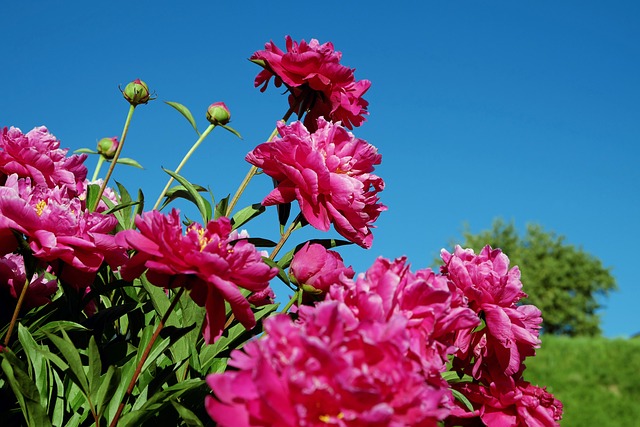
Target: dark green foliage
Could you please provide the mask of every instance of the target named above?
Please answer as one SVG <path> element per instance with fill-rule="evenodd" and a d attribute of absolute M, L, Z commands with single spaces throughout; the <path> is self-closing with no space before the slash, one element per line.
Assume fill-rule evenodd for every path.
<path fill-rule="evenodd" d="M 523 303 L 536 305 L 543 313 L 543 333 L 573 336 L 595 336 L 600 334 L 600 319 L 596 312 L 600 307 L 598 298 L 618 288 L 609 268 L 605 268 L 599 259 L 580 248 L 565 242 L 565 238 L 544 230 L 540 225 L 532 224 L 527 225 L 525 236 L 519 236 L 513 222 L 508 224 L 499 219 L 494 221 L 493 228 L 474 235 L 467 230 L 464 234 L 464 247 L 470 247 L 477 251 L 488 244 L 495 248 L 501 248 L 509 257 L 512 265 L 518 265 L 521 271 L 524 290 L 529 296 Z"/>
<path fill-rule="evenodd" d="M 536 357 L 527 359 L 525 376 L 532 384 L 549 385 L 547 389 L 563 402 L 564 408 L 563 427 L 577 427 L 590 426 L 607 427 L 638 426 L 640 418 L 640 375 L 637 370 L 640 365 L 640 340 L 633 340 L 579 337 L 575 338 L 544 335 L 542 339 L 542 348 L 537 351 Z"/>

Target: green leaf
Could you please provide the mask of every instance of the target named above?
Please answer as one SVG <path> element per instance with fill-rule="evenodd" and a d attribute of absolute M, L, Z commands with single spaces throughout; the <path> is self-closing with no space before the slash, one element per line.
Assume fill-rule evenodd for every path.
<path fill-rule="evenodd" d="M 231 127 L 227 125 L 219 125 L 223 128 L 237 136 L 238 138 L 242 140 L 243 139 L 239 132 L 234 129 Z"/>
<path fill-rule="evenodd" d="M 176 185 L 168 190 L 165 195 L 164 201 L 160 208 L 160 210 L 164 209 L 170 202 L 178 198 L 182 198 L 190 201 L 196 203 L 188 190 L 182 185 Z M 193 184 L 193 187 L 199 192 L 205 192 L 209 190 L 197 184 Z"/>
<path fill-rule="evenodd" d="M 98 152 L 87 148 L 81 148 L 74 151 L 74 154 L 86 153 L 89 154 L 98 154 Z"/>
<path fill-rule="evenodd" d="M 158 316 L 158 318 L 162 318 L 168 309 L 171 302 L 169 298 L 165 293 L 163 289 L 150 283 L 144 274 L 140 278 L 143 287 L 147 293 Z M 169 318 L 167 324 L 175 324 L 175 320 L 174 313 L 172 313 Z"/>
<path fill-rule="evenodd" d="M 119 200 L 120 203 L 123 207 L 116 215 L 123 229 L 130 229 L 133 221 L 132 214 L 132 206 L 139 202 L 134 203 L 129 193 L 123 185 L 117 181 L 115 181 L 120 195 Z"/>
<path fill-rule="evenodd" d="M 87 351 L 89 366 L 87 377 L 88 377 L 90 394 L 92 401 L 94 401 L 98 390 L 100 386 L 102 366 L 99 349 L 95 340 L 95 336 L 91 335 Z"/>
<path fill-rule="evenodd" d="M 221 199 L 219 203 L 215 205 L 214 219 L 217 219 L 221 217 L 226 216 L 227 206 L 228 208 L 229 199 L 230 195 L 227 195 L 225 198 Z"/>
<path fill-rule="evenodd" d="M 277 277 L 284 283 L 288 286 L 291 287 L 289 279 L 286 273 L 282 267 L 277 263 L 271 259 L 267 257 L 262 257 L 264 263 L 265 263 L 271 267 L 279 268 L 278 269 L 278 273 Z"/>
<path fill-rule="evenodd" d="M 63 339 L 51 333 L 46 333 L 47 336 L 52 343 L 57 347 L 68 364 L 71 372 L 70 379 L 79 386 L 85 395 L 89 395 L 88 381 L 84 371 L 79 352 L 78 351 L 64 330 L 61 330 L 63 337 Z"/>
<path fill-rule="evenodd" d="M 278 219 L 280 227 L 280 233 L 283 234 L 288 220 L 290 216 L 291 209 L 292 203 L 281 203 L 276 205 L 277 215 L 278 213 Z M 278 182 L 276 179 L 272 178 L 274 188 L 278 187 Z"/>
<path fill-rule="evenodd" d="M 164 171 L 185 187 L 194 202 L 198 208 L 205 224 L 211 219 L 212 210 L 211 206 L 207 200 L 202 197 L 194 186 L 190 182 L 180 175 L 172 171 L 163 168 Z"/>
<path fill-rule="evenodd" d="M 144 209 L 144 195 L 141 189 L 139 189 L 138 192 L 138 204 L 136 210 L 136 215 L 140 215 L 143 213 Z"/>
<path fill-rule="evenodd" d="M 100 191 L 100 186 L 96 184 L 91 184 L 87 186 L 86 205 L 90 210 L 92 206 L 93 207 L 98 197 L 99 189 Z"/>
<path fill-rule="evenodd" d="M 50 332 L 62 330 L 71 332 L 72 331 L 90 331 L 86 327 L 78 323 L 74 322 L 61 320 L 62 321 L 52 321 L 47 323 L 43 325 L 36 331 L 32 331 L 33 338 L 38 341 L 44 338 Z"/>
<path fill-rule="evenodd" d="M 175 399 L 171 399 L 170 401 L 172 405 L 176 410 L 184 422 L 188 426 L 203 427 L 203 425 L 199 418 L 190 410 L 179 403 Z"/>
<path fill-rule="evenodd" d="M 242 238 L 230 242 L 230 244 L 234 245 L 241 241 L 246 241 L 252 244 L 257 247 L 274 247 L 278 244 L 277 243 L 271 240 L 262 238 Z"/>
<path fill-rule="evenodd" d="M 135 167 L 140 169 L 144 169 L 140 163 L 133 159 L 129 158 L 120 158 L 117 160 L 117 164 L 122 164 Z"/>
<path fill-rule="evenodd" d="M 65 410 L 65 400 L 62 396 L 64 395 L 64 391 L 61 379 L 57 372 L 49 366 L 50 382 L 53 385 L 50 390 L 49 401 L 50 399 L 49 410 L 51 414 L 52 425 L 59 426 L 63 425 Z"/>
<path fill-rule="evenodd" d="M 101 380 L 100 386 L 96 394 L 95 401 L 96 409 L 99 417 L 101 417 L 104 411 L 106 406 L 110 401 L 116 388 L 117 388 L 119 381 L 119 375 L 120 371 L 116 369 L 113 365 L 111 365 Z"/>
<path fill-rule="evenodd" d="M 451 389 L 451 391 L 454 397 L 459 401 L 464 404 L 466 408 L 470 411 L 474 410 L 473 406 L 466 396 L 457 390 L 453 389 Z"/>
<path fill-rule="evenodd" d="M 234 230 L 240 227 L 252 219 L 256 217 L 265 212 L 266 208 L 260 203 L 255 203 L 251 205 L 244 208 L 239 211 L 231 218 L 232 228 Z"/>
<path fill-rule="evenodd" d="M 114 205 L 104 212 L 103 211 L 103 215 L 114 214 L 119 211 L 124 210 L 126 209 L 130 211 L 132 206 L 136 206 L 139 202 L 135 201 L 130 201 L 132 202 L 117 204 L 119 205 Z M 122 219 L 127 219 L 126 214 Z M 121 224 L 124 228 L 125 224 Z"/>
<path fill-rule="evenodd" d="M 194 118 L 192 114 L 189 109 L 185 106 L 179 103 L 175 102 L 166 101 L 164 102 L 174 108 L 184 116 L 189 122 L 198 135 L 200 135 L 200 132 L 198 131 L 196 123 Z"/>
<path fill-rule="evenodd" d="M 51 426 L 51 422 L 48 417 L 46 411 L 40 404 L 40 395 L 37 387 L 26 372 L 20 367 L 20 363 L 10 350 L 4 349 L 1 366 L 7 380 L 19 403 L 28 425 L 33 426 Z"/>
<path fill-rule="evenodd" d="M 195 389 L 204 385 L 206 381 L 199 379 L 190 379 L 178 383 L 155 393 L 137 410 L 127 413 L 120 418 L 119 427 L 136 426 L 143 425 L 145 420 L 150 416 L 159 412 L 167 405 L 169 405 L 172 399 L 177 399 L 183 394 L 191 390 Z"/>
<path fill-rule="evenodd" d="M 26 327 L 19 323 L 18 326 L 18 337 L 33 371 L 33 377 L 40 396 L 40 403 L 43 407 L 47 406 L 49 387 L 48 367 L 45 359 L 39 351 L 40 347 L 33 338 Z"/>
<path fill-rule="evenodd" d="M 116 368 L 116 371 L 114 375 L 117 387 L 113 393 L 110 393 L 112 396 L 105 410 L 105 418 L 108 420 L 112 420 L 115 415 L 116 411 L 126 392 L 126 390 L 133 376 L 137 362 L 135 357 L 129 360 L 125 365 L 120 368 Z"/>

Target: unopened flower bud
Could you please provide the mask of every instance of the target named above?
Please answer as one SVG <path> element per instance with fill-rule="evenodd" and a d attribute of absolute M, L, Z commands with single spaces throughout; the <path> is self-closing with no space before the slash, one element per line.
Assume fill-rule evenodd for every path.
<path fill-rule="evenodd" d="M 347 285 L 350 279 L 354 277 L 355 273 L 353 269 L 345 265 L 340 255 L 334 251 L 328 250 L 319 244 L 310 244 L 308 241 L 294 256 L 290 266 L 290 276 L 292 281 L 297 284 L 307 294 L 320 295 L 329 291 L 330 286 L 337 283 Z"/>
<path fill-rule="evenodd" d="M 130 104 L 135 106 L 141 104 L 146 104 L 151 98 L 151 96 L 147 84 L 139 79 L 137 79 L 127 84 L 123 92 L 123 95 L 127 100 Z"/>
<path fill-rule="evenodd" d="M 217 102 L 210 105 L 207 111 L 206 117 L 209 122 L 214 125 L 226 125 L 230 120 L 231 115 L 226 105 L 222 102 Z"/>
<path fill-rule="evenodd" d="M 98 141 L 97 148 L 98 153 L 102 155 L 107 159 L 111 159 L 115 156 L 119 143 L 117 137 L 113 137 L 111 138 L 104 138 Z"/>

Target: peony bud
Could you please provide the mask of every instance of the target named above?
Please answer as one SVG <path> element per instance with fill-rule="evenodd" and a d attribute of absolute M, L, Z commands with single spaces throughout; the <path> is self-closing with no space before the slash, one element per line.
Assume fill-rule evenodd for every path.
<path fill-rule="evenodd" d="M 341 257 L 337 252 L 328 250 L 319 244 L 311 244 L 308 242 L 294 255 L 290 268 L 290 275 L 294 281 L 307 293 L 316 294 L 321 294 L 328 291 L 331 285 L 341 283 L 346 285 L 350 279 L 354 278 L 355 272 L 351 267 L 346 267 Z"/>
<path fill-rule="evenodd" d="M 230 120 L 231 115 L 226 105 L 222 102 L 217 102 L 210 105 L 207 111 L 206 117 L 209 122 L 214 125 L 226 125 Z"/>
<path fill-rule="evenodd" d="M 127 84 L 123 92 L 123 95 L 131 105 L 135 106 L 141 104 L 146 104 L 151 98 L 151 97 L 147 84 L 139 79 L 137 79 Z"/>
<path fill-rule="evenodd" d="M 113 159 L 117 150 L 119 142 L 116 136 L 111 138 L 104 138 L 98 141 L 97 148 L 98 153 L 102 155 L 107 159 Z"/>

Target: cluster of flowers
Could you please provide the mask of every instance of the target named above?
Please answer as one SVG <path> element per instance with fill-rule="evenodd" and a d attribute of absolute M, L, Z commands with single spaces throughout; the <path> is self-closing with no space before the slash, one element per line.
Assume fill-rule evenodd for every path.
<path fill-rule="evenodd" d="M 539 345 L 540 312 L 535 307 L 517 304 L 524 297 L 517 267 L 509 269 L 509 260 L 502 252 L 487 247 L 479 254 L 457 247 L 453 254 L 442 251 L 443 267 L 438 273 L 428 269 L 411 272 L 405 258 L 390 260 L 379 258 L 366 273 L 356 276 L 337 253 L 315 244 L 306 244 L 293 258 L 289 275 L 304 295 L 313 297 L 294 307 L 294 319 L 282 313 L 264 321 L 264 336 L 232 352 L 231 371 L 206 377 L 214 394 L 205 401 L 208 413 L 221 426 L 407 425 L 424 426 L 472 424 L 480 420 L 489 425 L 557 425 L 563 405 L 545 390 L 523 381 L 524 361 Z M 248 233 L 235 231 L 229 218 L 223 216 L 206 224 L 191 223 L 184 231 L 178 210 L 165 214 L 152 210 L 135 218 L 135 229 L 122 230 L 102 199 L 95 209 L 87 205 L 89 183 L 83 155 L 69 156 L 47 129 L 41 126 L 24 135 L 18 128 L 4 129 L 0 135 L 0 272 L 0 289 L 16 300 L 29 279 L 23 309 L 45 304 L 58 289 L 58 281 L 81 293 L 87 293 L 104 262 L 129 283 L 144 274 L 150 283 L 163 288 L 185 288 L 195 303 L 206 308 L 203 332 L 206 343 L 212 343 L 225 331 L 225 301 L 238 321 L 249 330 L 257 324 L 252 308 L 274 300 L 269 283 L 280 271 L 263 261 L 264 254 L 248 241 Z M 250 58 L 263 67 L 254 84 L 265 89 L 270 79 L 288 88 L 290 108 L 305 122 L 277 123 L 278 136 L 256 147 L 245 159 L 274 179 L 275 187 L 263 200 L 263 206 L 298 201 L 304 221 L 325 232 L 332 226 L 346 239 L 367 249 L 372 245 L 372 225 L 386 208 L 377 198 L 385 183 L 372 171 L 382 160 L 375 147 L 346 130 L 363 124 L 368 103 L 361 97 L 371 85 L 367 80 L 355 81 L 353 70 L 340 64 L 341 55 L 330 43 L 294 42 L 287 36 L 285 53 L 271 43 Z M 134 102 L 146 102 L 149 96 L 147 86 L 137 79 Z M 470 379 L 448 382 L 442 374 L 448 370 Z M 102 150 L 113 155 L 118 141 L 114 139 Z M 107 188 L 104 194 L 114 204 L 119 203 L 115 193 Z M 457 392 L 467 397 L 471 408 L 453 397 Z M 224 110 L 224 123 L 230 118 L 223 103 L 215 107 Z"/>
<path fill-rule="evenodd" d="M 29 274 L 30 283 L 25 294 L 25 309 L 36 307 L 47 303 L 58 288 L 57 280 L 45 279 L 44 272 L 50 273 L 80 292 L 85 292 L 93 281 L 98 270 L 105 261 L 114 268 L 122 264 L 126 258 L 125 249 L 117 247 L 112 233 L 117 223 L 114 215 L 105 215 L 108 206 L 102 201 L 94 212 L 90 212 L 86 204 L 88 182 L 86 178 L 87 170 L 83 163 L 87 155 L 67 155 L 67 150 L 61 149 L 59 141 L 44 127 L 38 127 L 25 134 L 16 128 L 4 128 L 0 133 L 0 244 L 1 266 L 0 287 L 15 300 L 20 294 Z M 36 265 L 25 268 L 25 247 L 36 261 Z M 111 190 L 105 194 L 115 202 L 115 195 Z M 28 260 L 27 265 L 35 263 Z"/>
<path fill-rule="evenodd" d="M 539 344 L 540 313 L 535 307 L 515 304 L 524 295 L 517 267 L 508 270 L 509 260 L 501 251 L 486 247 L 479 255 L 457 247 L 453 255 L 443 250 L 444 265 L 440 274 L 428 269 L 411 272 L 404 257 L 391 261 L 380 257 L 368 271 L 353 280 L 354 271 L 345 266 L 338 254 L 313 244 L 296 253 L 290 271 L 298 282 L 325 292 L 325 299 L 312 306 L 300 306 L 296 322 L 281 314 L 265 321 L 265 336 L 232 353 L 230 364 L 238 370 L 208 376 L 207 381 L 217 397 L 208 397 L 206 404 L 210 415 L 222 426 L 377 425 L 437 426 L 440 421 L 450 425 L 476 425 L 478 418 L 490 426 L 554 426 L 561 417 L 562 404 L 544 389 L 532 385 L 522 380 L 523 362 Z M 454 387 L 469 399 L 474 409 L 470 410 L 452 397 L 451 385 L 441 376 L 449 367 L 460 374 L 471 373 L 473 380 L 454 383 Z"/>

